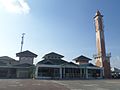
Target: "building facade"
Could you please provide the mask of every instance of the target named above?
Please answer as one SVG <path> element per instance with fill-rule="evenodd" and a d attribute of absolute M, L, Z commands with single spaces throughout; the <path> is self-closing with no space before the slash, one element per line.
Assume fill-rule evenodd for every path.
<path fill-rule="evenodd" d="M 102 78 L 102 73 L 103 69 L 92 64 L 87 62 L 88 63 L 84 63 L 80 64 L 79 65 L 72 62 L 68 62 L 62 59 L 65 56 L 52 52 L 48 54 L 46 54 L 43 58 L 43 60 L 37 63 L 36 68 L 35 74 L 35 78 L 44 79 L 87 79 Z M 86 57 L 81 56 L 82 57 L 79 57 L 83 59 L 81 60 L 82 62 L 84 58 L 86 61 L 86 58 L 89 59 Z M 88 59 L 87 61 L 89 61 Z"/>
<path fill-rule="evenodd" d="M 103 22 L 103 18 L 102 20 L 103 15 L 100 15 L 102 14 L 98 11 L 97 10 L 95 17 L 94 16 L 95 25 L 96 37 L 96 41 L 97 53 L 98 54 L 94 55 L 94 57 L 96 60 L 96 66 L 103 67 L 104 69 L 104 77 L 107 78 L 111 78 L 111 72 L 110 61 L 110 57 L 111 55 L 110 54 L 106 54 L 105 43 L 104 32 L 103 28 L 104 30 Z"/>
<path fill-rule="evenodd" d="M 33 70 L 35 67 L 33 64 L 34 57 L 37 57 L 37 55 L 27 50 L 28 51 L 24 51 L 16 54 L 17 57 L 19 57 L 19 60 L 16 60 L 7 56 L 0 57 L 0 78 L 32 78 L 33 76 Z"/>
<path fill-rule="evenodd" d="M 95 17 L 94 16 L 95 24 L 96 38 L 97 54 L 93 56 L 96 60 L 96 65 L 92 65 L 94 64 L 88 62 L 91 60 L 91 59 L 82 55 L 72 60 L 74 61 L 70 62 L 63 60 L 63 58 L 64 56 L 53 52 L 49 53 L 44 56 L 43 55 L 43 60 L 39 61 L 36 65 L 37 66 L 33 65 L 33 61 L 37 56 L 37 55 L 27 50 L 27 51 L 20 52 L 15 55 L 20 58 L 18 59 L 20 60 L 16 60 L 6 56 L 0 57 L 0 78 L 29 78 L 34 77 L 34 68 L 35 70 L 35 78 L 44 79 L 94 79 L 98 78 L 99 79 L 105 77 L 105 78 L 109 78 L 111 77 L 110 62 L 110 54 L 106 54 L 105 45 L 104 33 L 103 26 L 103 18 L 102 20 L 103 15 L 98 11 L 97 10 Z M 22 42 L 23 45 L 23 40 Z M 23 37 L 21 38 L 23 39 Z"/>

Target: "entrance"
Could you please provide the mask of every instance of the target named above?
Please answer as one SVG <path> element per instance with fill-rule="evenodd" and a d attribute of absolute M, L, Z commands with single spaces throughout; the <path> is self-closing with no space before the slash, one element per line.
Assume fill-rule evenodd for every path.
<path fill-rule="evenodd" d="M 38 70 L 38 76 L 41 77 L 46 77 L 55 78 L 60 77 L 59 69 L 60 70 L 59 68 L 58 68 L 44 67 L 39 67 Z"/>

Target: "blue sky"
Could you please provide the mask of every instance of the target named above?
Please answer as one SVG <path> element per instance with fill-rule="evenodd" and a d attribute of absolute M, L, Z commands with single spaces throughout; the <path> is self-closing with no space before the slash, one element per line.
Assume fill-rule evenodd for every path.
<path fill-rule="evenodd" d="M 0 49 L 0 56 L 10 56 L 10 57 L 18 59 L 15 54 L 20 51 L 21 35 L 22 33 L 26 33 L 25 36 L 23 50 L 29 50 L 39 55 L 38 56 L 35 60 L 35 63 L 43 59 L 41 57 L 50 52 L 54 52 L 59 53 L 65 56 L 65 58 L 63 59 L 70 61 L 76 57 L 82 55 L 89 56 L 87 57 L 93 58 L 93 54 L 97 53 L 96 52 L 96 44 L 94 22 L 93 18 L 96 12 L 96 10 L 100 10 L 100 11 L 104 16 L 104 24 L 105 28 L 104 29 L 106 45 L 106 51 L 112 53 L 111 62 L 111 66 L 115 66 L 120 68 L 119 64 L 120 62 L 120 39 L 119 41 L 120 35 L 119 36 L 120 30 L 119 31 L 120 24 L 120 17 L 119 19 L 120 13 L 120 0 L 114 0 L 116 1 L 110 0 L 0 0 L 0 42 L 1 40 Z M 94 63 L 94 59 L 92 62 Z"/>

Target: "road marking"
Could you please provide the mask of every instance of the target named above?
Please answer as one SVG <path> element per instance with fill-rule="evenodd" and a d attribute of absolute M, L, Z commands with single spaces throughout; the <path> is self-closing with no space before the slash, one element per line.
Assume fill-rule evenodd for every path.
<path fill-rule="evenodd" d="M 110 89 L 100 88 L 95 89 L 98 90 L 108 90 Z"/>
<path fill-rule="evenodd" d="M 86 84 L 83 86 L 99 86 L 96 84 Z"/>
<path fill-rule="evenodd" d="M 21 83 L 17 81 L 14 83 L 18 84 Z"/>
<path fill-rule="evenodd" d="M 56 83 L 60 85 L 64 86 L 69 89 L 70 89 L 69 85 L 58 81 L 53 81 L 51 82 Z"/>
<path fill-rule="evenodd" d="M 33 85 L 38 86 L 42 85 L 37 83 L 35 84 L 31 84 Z"/>
<path fill-rule="evenodd" d="M 53 81 L 53 82 L 61 85 L 66 86 L 67 84 L 59 82 L 60 81 Z"/>
<path fill-rule="evenodd" d="M 16 87 L 20 86 L 20 87 L 24 85 L 22 84 L 15 84 L 11 85 L 7 85 L 12 87 Z"/>
<path fill-rule="evenodd" d="M 19 85 L 7 85 L 13 87 L 17 87 Z"/>
<path fill-rule="evenodd" d="M 73 90 L 85 90 L 83 89 L 70 89 Z"/>
<path fill-rule="evenodd" d="M 23 84 L 19 84 L 19 86 L 23 86 Z"/>
<path fill-rule="evenodd" d="M 113 82 L 107 81 L 107 83 L 113 83 L 117 84 L 118 83 L 119 85 L 120 82 Z"/>

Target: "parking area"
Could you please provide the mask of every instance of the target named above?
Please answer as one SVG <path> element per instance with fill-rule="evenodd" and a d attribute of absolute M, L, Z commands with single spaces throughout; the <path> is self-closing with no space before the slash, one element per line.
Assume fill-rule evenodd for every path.
<path fill-rule="evenodd" d="M 120 90 L 120 80 L 64 80 L 66 81 L 62 80 L 63 81 L 53 81 L 59 84 L 63 85 L 69 89 L 72 90 Z"/>
<path fill-rule="evenodd" d="M 0 79 L 0 90 L 120 90 L 120 80 L 40 80 L 24 79 Z"/>
<path fill-rule="evenodd" d="M 68 89 L 64 86 L 53 82 L 54 81 L 48 80 L 39 80 L 25 79 L 0 79 L 0 90 L 70 90 Z"/>

